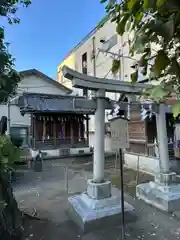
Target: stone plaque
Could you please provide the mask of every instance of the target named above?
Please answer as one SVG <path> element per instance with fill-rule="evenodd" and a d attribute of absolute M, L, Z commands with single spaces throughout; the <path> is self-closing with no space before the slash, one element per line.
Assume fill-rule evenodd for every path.
<path fill-rule="evenodd" d="M 111 130 L 111 146 L 113 151 L 115 151 L 119 149 L 129 148 L 129 140 L 128 125 L 128 121 L 120 118 L 114 118 L 116 119 L 112 119 L 110 124 Z"/>

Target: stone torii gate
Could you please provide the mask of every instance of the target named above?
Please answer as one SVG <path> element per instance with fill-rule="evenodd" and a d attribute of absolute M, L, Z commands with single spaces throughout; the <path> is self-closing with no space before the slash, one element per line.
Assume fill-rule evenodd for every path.
<path fill-rule="evenodd" d="M 64 66 L 63 71 L 63 76 L 73 81 L 72 82 L 73 87 L 92 90 L 96 92 L 95 98 L 91 100 L 87 99 L 82 100 L 74 99 L 74 108 L 89 109 L 95 109 L 95 140 L 94 149 L 93 172 L 93 179 L 89 179 L 87 182 L 87 192 L 80 195 L 73 196 L 68 198 L 69 206 L 68 212 L 70 217 L 82 230 L 86 231 L 91 226 L 99 225 L 100 223 L 104 224 L 109 217 L 109 223 L 115 224 L 120 221 L 119 215 L 121 215 L 121 211 L 120 196 L 114 195 L 113 191 L 111 191 L 111 182 L 104 179 L 104 139 L 105 117 L 105 109 L 112 109 L 113 105 L 111 101 L 105 97 L 105 92 L 114 92 L 137 95 L 140 95 L 143 89 L 151 88 L 151 85 L 139 83 L 133 84 L 126 82 L 100 78 L 84 75 Z M 160 172 L 153 182 L 138 185 L 136 193 L 138 197 L 151 204 L 166 211 L 173 211 L 180 208 L 180 186 L 176 182 L 176 174 L 170 172 L 169 158 L 168 153 L 168 145 L 165 114 L 171 110 L 164 104 L 152 104 L 152 109 L 156 114 L 160 160 L 159 158 Z M 125 205 L 125 210 L 127 219 L 132 219 L 134 215 L 134 208 L 126 202 Z M 127 109 L 127 103 L 120 103 L 120 109 Z M 136 104 L 140 111 L 142 105 L 143 104 Z"/>

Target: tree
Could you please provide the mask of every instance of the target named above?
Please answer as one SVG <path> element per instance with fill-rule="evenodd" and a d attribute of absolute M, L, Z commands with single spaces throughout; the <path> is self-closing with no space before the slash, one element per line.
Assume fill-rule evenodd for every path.
<path fill-rule="evenodd" d="M 134 57 L 137 54 L 141 54 L 141 57 L 136 68 L 134 73 L 131 76 L 131 80 L 135 83 L 138 79 L 138 72 L 140 68 L 144 76 L 148 74 L 149 80 L 154 80 L 159 83 L 159 87 L 154 87 L 149 91 L 145 93 L 156 102 L 162 101 L 175 92 L 179 100 L 180 96 L 180 0 L 123 0 L 119 3 L 115 0 L 101 0 L 101 3 L 104 3 L 107 14 L 110 16 L 112 22 L 115 22 L 117 27 L 116 29 L 118 34 L 122 36 L 126 31 L 133 32 L 133 38 L 129 39 L 130 53 L 129 51 L 130 57 Z M 180 105 L 176 103 L 173 107 L 174 111 L 174 115 L 178 115 L 180 111 Z M 149 73 L 147 70 L 149 65 L 151 65 Z M 156 50 L 152 47 L 156 45 Z M 115 63 L 118 67 L 119 64 Z"/>
<path fill-rule="evenodd" d="M 11 168 L 13 163 L 16 159 L 20 157 L 18 147 L 14 145 L 9 136 L 5 136 L 5 127 L 1 119 L 0 134 L 0 190 L 1 188 L 0 195 L 0 239 L 21 239 L 22 233 L 22 226 L 21 215 L 17 205 L 17 203 L 13 195 L 11 184 L 9 180 L 9 172 L 11 172 Z M 15 69 L 14 60 L 12 56 L 8 50 L 8 45 L 5 41 L 4 30 L 3 26 L 0 26 L 0 103 L 6 102 L 11 95 L 15 94 L 16 89 L 18 84 L 20 80 L 20 76 Z M 8 22 L 11 24 L 15 23 L 19 23 L 19 19 L 15 15 L 18 9 L 18 7 L 23 6 L 27 7 L 31 2 L 30 0 L 0 0 L 0 18 L 2 19 L 3 17 L 7 18 Z"/>
<path fill-rule="evenodd" d="M 8 49 L 9 43 L 8 45 L 5 41 L 4 31 L 4 27 L 0 25 L 0 103 L 5 102 L 7 101 L 8 97 L 14 94 L 15 94 L 16 89 L 18 84 L 20 80 L 20 75 L 16 72 L 14 63 L 14 59 L 10 53 L 9 53 Z M 23 6 L 27 7 L 32 2 L 29 0 L 1 0 L 0 3 L 0 18 L 4 18 L 3 17 L 7 18 L 8 22 L 11 24 L 20 22 L 19 18 L 15 15 L 18 9 L 18 7 Z"/>

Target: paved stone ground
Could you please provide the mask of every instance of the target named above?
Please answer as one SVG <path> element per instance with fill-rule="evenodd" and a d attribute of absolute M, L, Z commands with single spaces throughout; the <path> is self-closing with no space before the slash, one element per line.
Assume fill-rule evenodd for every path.
<path fill-rule="evenodd" d="M 66 214 L 67 204 L 67 199 L 68 195 L 83 191 L 85 188 L 86 178 L 91 177 L 91 172 L 84 172 L 81 170 L 74 170 L 72 166 L 68 172 L 69 183 L 68 185 L 69 193 L 67 193 L 67 186 L 65 168 L 61 165 L 67 162 L 66 160 L 54 161 L 46 161 L 44 164 L 44 169 L 42 173 L 36 173 L 31 171 L 27 171 L 18 179 L 14 185 L 14 193 L 21 209 L 30 214 L 34 214 L 43 220 L 38 220 L 25 218 L 24 229 L 25 227 L 24 236 L 25 239 L 40 240 L 60 240 L 58 239 L 74 240 L 78 239 L 85 240 L 116 240 L 121 239 L 121 231 L 120 227 L 109 228 L 107 226 L 102 230 L 97 231 L 85 234 L 81 234 L 78 228 L 73 223 L 69 221 Z M 163 212 L 159 211 L 154 208 L 149 206 L 144 203 L 129 196 L 126 196 L 126 201 L 135 207 L 138 217 L 137 221 L 126 226 L 126 240 L 139 239 L 144 239 L 148 240 L 152 239 L 157 240 L 169 240 L 180 239 L 180 219 Z"/>

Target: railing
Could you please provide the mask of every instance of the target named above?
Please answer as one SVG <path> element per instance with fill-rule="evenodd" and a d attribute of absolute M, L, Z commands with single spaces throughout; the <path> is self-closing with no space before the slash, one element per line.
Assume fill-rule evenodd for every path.
<path fill-rule="evenodd" d="M 32 142 L 32 146 L 39 149 L 43 149 L 58 148 L 73 148 L 84 147 L 88 147 L 88 140 L 84 138 L 67 138 L 63 139 L 59 138 L 49 138 L 51 139 L 39 140 L 33 139 Z"/>

